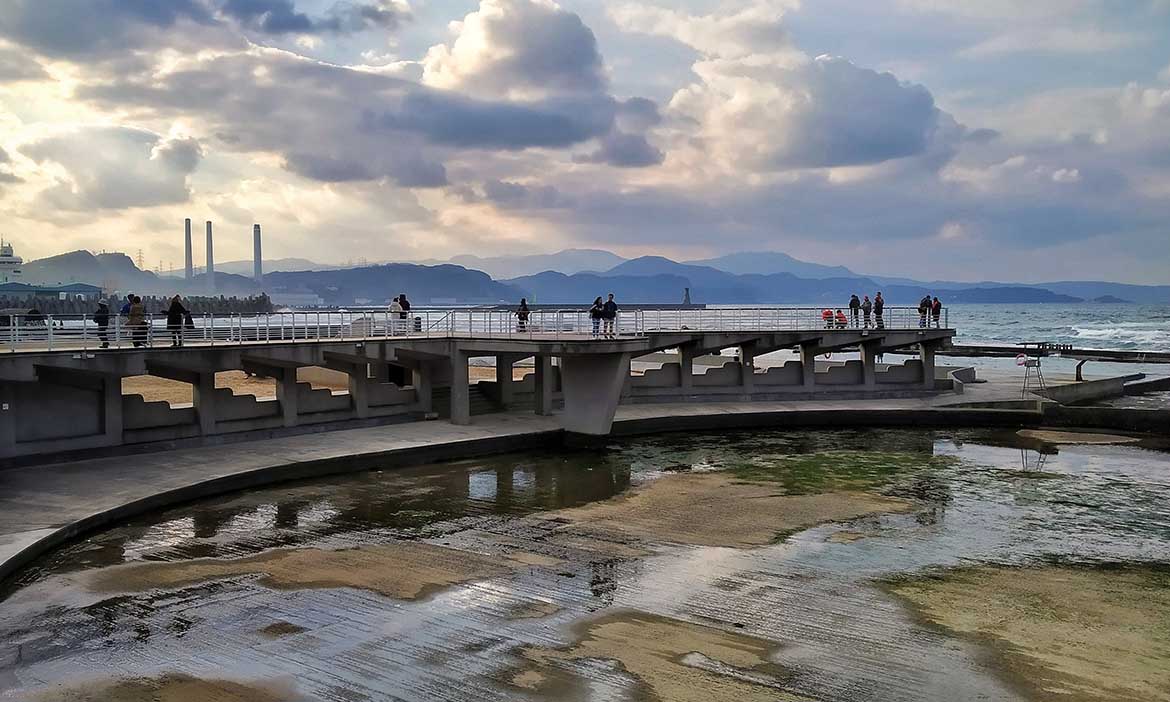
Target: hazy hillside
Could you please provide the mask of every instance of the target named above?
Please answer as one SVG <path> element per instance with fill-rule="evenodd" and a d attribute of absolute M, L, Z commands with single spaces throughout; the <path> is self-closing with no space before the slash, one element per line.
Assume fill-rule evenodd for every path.
<path fill-rule="evenodd" d="M 844 266 L 830 266 L 802 261 L 780 252 L 740 252 L 709 259 L 683 262 L 688 265 L 704 266 L 735 274 L 751 274 L 768 275 L 780 273 L 788 273 L 803 278 L 819 279 L 860 277 L 855 273 Z"/>
<path fill-rule="evenodd" d="M 568 276 L 562 273 L 549 271 L 532 276 L 519 277 L 505 282 L 520 290 L 533 302 L 544 304 L 561 304 L 588 307 L 596 297 L 614 293 L 616 298 L 626 303 L 682 303 L 683 291 L 690 282 L 685 278 L 667 275 L 649 276 L 604 276 L 588 273 L 581 273 Z"/>
<path fill-rule="evenodd" d="M 302 258 L 281 258 L 263 261 L 263 269 L 265 273 L 274 272 L 322 270 L 336 268 L 336 266 L 321 264 Z M 232 261 L 221 263 L 216 263 L 216 271 L 247 276 L 251 276 L 253 272 L 253 261 L 249 260 L 242 261 Z"/>
<path fill-rule="evenodd" d="M 586 249 L 569 249 L 551 254 L 541 254 L 521 256 L 480 257 L 472 255 L 463 255 L 452 257 L 449 262 L 465 267 L 486 272 L 495 279 L 501 280 L 531 275 L 547 271 L 555 271 L 570 275 L 580 272 L 595 272 L 608 270 L 626 259 L 607 251 Z"/>
<path fill-rule="evenodd" d="M 359 299 L 367 299 L 380 305 L 399 293 L 406 293 L 409 299 L 416 304 L 453 301 L 465 303 L 517 302 L 521 295 L 518 290 L 493 280 L 485 273 L 453 265 L 427 266 L 399 263 L 358 268 L 321 271 L 277 272 L 265 276 L 265 287 L 270 292 L 312 292 L 323 298 L 329 305 L 352 305 Z"/>
<path fill-rule="evenodd" d="M 28 262 L 23 267 L 25 283 L 41 285 L 53 285 L 77 282 L 112 288 L 124 291 L 132 290 L 145 293 L 159 292 L 170 285 L 161 282 L 153 272 L 139 270 L 129 256 L 120 253 L 94 254 L 84 250 L 80 250 Z"/>

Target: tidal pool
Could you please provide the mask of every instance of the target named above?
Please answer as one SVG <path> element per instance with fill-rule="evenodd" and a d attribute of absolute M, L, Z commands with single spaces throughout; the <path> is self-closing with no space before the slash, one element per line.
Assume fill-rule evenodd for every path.
<path fill-rule="evenodd" d="M 323 700 L 866 700 L 1170 700 L 1170 454 L 1136 445 L 1054 445 L 1008 432 L 876 430 L 680 434 L 619 441 L 598 452 L 536 452 L 290 484 L 182 506 L 80 540 L 42 559 L 0 593 L 0 700 Z"/>

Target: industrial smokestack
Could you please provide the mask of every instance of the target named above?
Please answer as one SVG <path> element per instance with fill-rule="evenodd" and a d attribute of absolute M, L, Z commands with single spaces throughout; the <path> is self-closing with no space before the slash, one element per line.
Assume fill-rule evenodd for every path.
<path fill-rule="evenodd" d="M 192 279 L 194 274 L 193 267 L 192 232 L 192 223 L 190 217 L 185 220 L 185 278 L 188 282 Z"/>
<path fill-rule="evenodd" d="M 207 289 L 209 294 L 214 295 L 216 291 L 213 246 L 212 221 L 206 221 L 206 267 Z"/>
<path fill-rule="evenodd" d="M 254 279 L 259 284 L 263 282 L 262 248 L 261 237 L 261 226 L 258 224 L 254 224 L 253 232 L 254 246 Z"/>

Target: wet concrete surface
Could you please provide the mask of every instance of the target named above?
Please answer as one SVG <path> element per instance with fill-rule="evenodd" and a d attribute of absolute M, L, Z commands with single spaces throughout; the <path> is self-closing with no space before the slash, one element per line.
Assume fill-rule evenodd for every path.
<path fill-rule="evenodd" d="M 1020 568 L 1021 578 L 1045 568 L 1076 566 L 1104 576 L 1119 563 L 1170 563 L 1170 454 L 1133 446 L 1054 446 L 1005 432 L 874 431 L 670 435 L 616 442 L 603 452 L 525 454 L 306 482 L 184 506 L 98 534 L 61 549 L 23 574 L 0 600 L 0 700 L 85 700 L 74 692 L 131 681 L 182 681 L 187 690 L 207 689 L 191 681 L 227 681 L 290 700 L 542 700 L 762 699 L 821 700 L 1028 700 L 1042 697 L 983 640 L 926 617 L 889 588 L 976 567 Z M 697 545 L 684 518 L 633 531 L 575 518 L 579 510 L 630 501 L 653 486 L 710 473 L 762 489 L 769 498 L 851 492 L 911 508 L 882 510 L 794 532 L 782 529 L 769 544 Z M 695 525 L 734 510 L 737 502 L 696 496 Z M 367 587 L 378 568 L 407 570 L 413 589 Z M 442 569 L 424 561 L 427 551 L 466 553 L 468 578 L 454 559 Z M 274 560 L 291 583 L 275 586 L 263 564 Z M 329 577 L 295 570 L 305 556 Z M 311 553 L 352 549 L 335 563 Z M 154 569 L 182 570 L 182 577 L 161 577 Z M 412 558 L 381 558 L 398 548 Z M 690 481 L 718 490 L 723 481 Z"/>

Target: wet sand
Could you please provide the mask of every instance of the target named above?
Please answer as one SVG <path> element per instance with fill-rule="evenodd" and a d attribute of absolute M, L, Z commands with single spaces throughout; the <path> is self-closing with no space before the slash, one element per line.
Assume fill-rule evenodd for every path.
<path fill-rule="evenodd" d="M 1078 568 L 1052 567 L 1032 569 L 982 567 L 950 571 L 939 577 L 892 584 L 889 589 L 906 600 L 925 620 L 988 645 L 1002 668 L 1029 689 L 1032 698 L 1044 702 L 1145 702 L 1170 699 L 1170 569 L 1153 570 L 1138 566 L 1115 568 Z"/>
<path fill-rule="evenodd" d="M 741 482 L 724 473 L 669 475 L 648 483 L 631 493 L 607 501 L 546 514 L 547 518 L 569 520 L 575 530 L 583 528 L 605 532 L 621 532 L 653 541 L 744 548 L 768 545 L 789 533 L 827 522 L 846 521 L 873 514 L 904 512 L 914 507 L 911 501 L 854 491 L 840 491 L 817 494 L 787 495 L 774 484 Z"/>
<path fill-rule="evenodd" d="M 87 578 L 88 588 L 99 593 L 141 592 L 161 588 L 177 588 L 216 579 L 260 574 L 260 584 L 278 590 L 321 589 L 348 587 L 366 590 L 399 600 L 416 600 L 452 585 L 509 574 L 513 570 L 504 559 L 415 542 L 397 542 L 389 544 L 340 550 L 304 549 L 285 549 L 269 551 L 252 557 L 232 560 L 204 559 L 187 561 L 131 564 L 98 570 Z"/>
<path fill-rule="evenodd" d="M 1017 432 L 1019 436 L 1052 444 L 1083 445 L 1104 445 L 1138 443 L 1142 440 L 1134 437 L 1111 434 L 1072 432 L 1024 429 Z"/>
<path fill-rule="evenodd" d="M 575 629 L 576 642 L 566 649 L 526 647 L 521 653 L 538 667 L 521 672 L 512 679 L 515 685 L 541 692 L 541 682 L 547 677 L 540 672 L 559 663 L 591 659 L 613 660 L 646 687 L 648 694 L 638 698 L 678 702 L 796 702 L 806 699 L 786 693 L 781 688 L 786 673 L 769 660 L 777 645 L 772 642 L 642 612 L 621 612 L 583 623 Z"/>
<path fill-rule="evenodd" d="M 290 687 L 276 684 L 259 686 L 219 680 L 203 680 L 180 674 L 170 674 L 155 678 L 141 678 L 113 681 L 48 690 L 38 693 L 33 699 L 37 702 L 298 702 L 306 698 L 295 693 Z"/>

